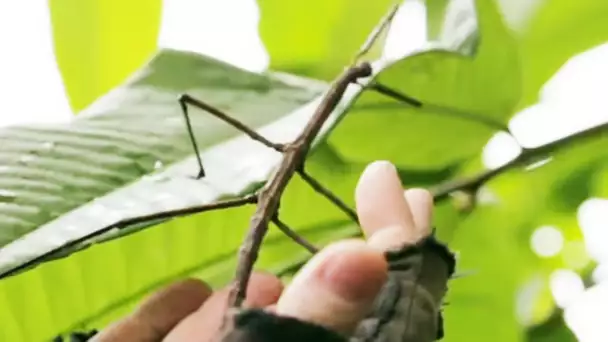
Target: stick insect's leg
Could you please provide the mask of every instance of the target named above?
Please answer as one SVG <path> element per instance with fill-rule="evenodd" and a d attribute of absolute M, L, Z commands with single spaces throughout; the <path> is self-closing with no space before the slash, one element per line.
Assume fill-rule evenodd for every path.
<path fill-rule="evenodd" d="M 294 241 L 309 251 L 314 254 L 320 250 L 318 248 L 301 236 L 283 222 L 276 216 L 271 220 L 282 232 Z"/>
<path fill-rule="evenodd" d="M 284 146 L 281 144 L 274 143 L 270 141 L 245 124 L 234 118 L 222 111 L 210 105 L 187 94 L 182 94 L 179 99 L 180 103 L 183 109 L 188 104 L 203 110 L 211 114 L 234 127 L 240 131 L 246 134 L 251 138 L 263 144 L 268 147 L 280 152 L 284 152 Z"/>
<path fill-rule="evenodd" d="M 487 117 L 483 115 L 465 111 L 456 108 L 452 108 L 441 105 L 437 105 L 429 103 L 424 103 L 417 99 L 382 84 L 378 83 L 372 83 L 367 85 L 364 85 L 364 87 L 401 103 L 417 108 L 424 108 L 437 114 L 442 114 L 478 122 L 498 130 L 506 132 L 510 132 L 510 128 L 503 123 Z"/>
<path fill-rule="evenodd" d="M 257 194 L 252 194 L 242 197 L 219 201 L 206 204 L 171 210 L 124 219 L 76 239 L 66 244 L 51 250 L 16 267 L 10 268 L 6 271 L 0 272 L 0 280 L 34 266 L 55 255 L 61 254 L 62 250 L 71 247 L 76 246 L 91 239 L 116 229 L 123 229 L 129 226 L 151 222 L 159 220 L 175 218 L 214 210 L 239 207 L 244 205 L 257 203 L 258 198 Z"/>
<path fill-rule="evenodd" d="M 400 102 L 415 107 L 422 107 L 423 103 L 416 99 L 391 88 L 390 88 L 379 83 L 372 83 L 365 86 L 369 89 Z"/>
<path fill-rule="evenodd" d="M 191 215 L 208 211 L 238 207 L 249 204 L 253 204 L 257 202 L 257 194 L 252 194 L 242 197 L 223 200 L 202 205 L 198 205 L 177 209 L 164 211 L 142 216 L 134 217 L 122 220 L 111 226 L 118 228 L 123 227 L 155 220 L 175 218 L 188 215 Z"/>
<path fill-rule="evenodd" d="M 198 179 L 205 177 L 205 173 L 200 153 L 195 137 L 192 127 L 188 112 L 188 107 L 186 102 L 182 100 L 183 96 L 179 100 L 180 105 L 186 124 L 189 137 L 196 156 L 198 167 L 199 165 L 199 171 L 196 177 Z"/>
<path fill-rule="evenodd" d="M 353 221 L 358 222 L 358 216 L 355 211 L 351 208 L 332 192 L 321 184 L 304 170 L 304 168 L 299 168 L 298 173 L 302 179 L 308 183 L 313 189 L 325 197 L 350 217 Z"/>

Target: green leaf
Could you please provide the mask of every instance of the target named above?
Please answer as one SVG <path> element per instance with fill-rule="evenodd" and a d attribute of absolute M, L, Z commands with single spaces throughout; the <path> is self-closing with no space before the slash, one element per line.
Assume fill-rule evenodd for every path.
<path fill-rule="evenodd" d="M 141 66 L 157 49 L 157 37 L 160 27 L 162 0 L 121 1 L 117 0 L 51 0 L 49 3 L 54 41 L 54 48 L 57 61 L 73 111 L 80 111 L 98 97 L 124 81 L 126 77 Z"/>
<path fill-rule="evenodd" d="M 179 93 L 186 92 L 230 113 L 238 119 L 279 141 L 295 136 L 312 112 L 303 107 L 322 92 L 326 86 L 292 77 L 253 74 L 207 57 L 164 49 L 124 84 L 98 100 L 69 124 L 10 127 L 0 130 L 1 190 L 0 217 L 2 221 L 0 270 L 5 271 L 75 239 L 100 229 L 120 219 L 169 209 L 202 204 L 245 191 L 251 185 L 264 179 L 276 163 L 277 153 L 244 136 L 224 122 L 199 110 L 191 110 L 192 121 L 208 176 L 201 180 L 192 179 L 197 169 L 177 99 Z M 0 341 L 31 341 L 48 340 L 65 329 L 78 328 L 82 324 L 112 319 L 148 291 L 178 277 L 204 270 L 205 278 L 213 281 L 215 271 L 224 276 L 216 279 L 226 280 L 232 269 L 225 266 L 234 262 L 234 253 L 244 233 L 252 207 L 247 207 L 174 220 L 139 234 L 134 234 L 93 246 L 81 252 L 0 281 Z M 111 233 L 61 251 L 63 256 L 113 236 Z"/>
<path fill-rule="evenodd" d="M 348 114 L 334 131 L 328 140 L 346 160 L 369 161 L 376 159 L 387 159 L 409 168 L 431 168 L 446 167 L 477 155 L 492 134 L 505 127 L 520 97 L 518 57 L 515 43 L 506 28 L 495 5 L 488 1 L 477 1 L 477 8 L 480 32 L 469 32 L 472 37 L 481 36 L 479 45 L 472 56 L 456 52 L 471 39 L 463 39 L 460 46 L 453 41 L 452 46 L 456 51 L 443 48 L 435 48 L 413 54 L 382 68 L 372 81 L 420 101 L 422 106 L 418 107 L 402 103 L 372 91 L 366 92 L 359 97 Z"/>
<path fill-rule="evenodd" d="M 374 27 L 396 1 L 390 0 L 367 1 L 363 0 L 334 0 L 330 1 L 318 0 L 296 1 L 268 0 L 258 0 L 261 18 L 259 28 L 261 38 L 270 56 L 270 68 L 322 79 L 333 79 L 345 66 L 349 64 Z M 377 56 L 370 54 L 368 58 L 373 59 Z"/>

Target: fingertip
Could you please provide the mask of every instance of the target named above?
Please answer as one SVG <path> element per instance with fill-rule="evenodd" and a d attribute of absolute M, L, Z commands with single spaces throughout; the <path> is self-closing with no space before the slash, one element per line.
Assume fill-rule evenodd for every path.
<path fill-rule="evenodd" d="M 380 160 L 368 164 L 360 176 L 355 189 L 355 198 L 357 203 L 364 202 L 366 198 L 370 193 L 374 193 L 374 188 L 379 179 L 386 178 L 392 182 L 394 182 L 393 178 L 393 174 L 396 174 L 396 169 L 394 165 L 388 161 Z"/>
<path fill-rule="evenodd" d="M 198 279 L 189 278 L 174 283 L 154 293 L 145 299 L 136 310 L 133 315 L 138 320 L 147 325 L 160 335 L 164 335 L 178 323 L 182 319 L 198 309 L 207 299 L 212 294 L 212 290 L 209 285 Z"/>
<path fill-rule="evenodd" d="M 220 328 L 225 314 L 228 307 L 228 297 L 231 287 L 227 286 L 214 294 L 196 311 L 180 322 L 175 329 L 170 332 L 168 336 L 164 339 L 164 342 L 178 342 L 205 341 L 215 335 Z M 283 290 L 283 285 L 279 278 L 271 273 L 263 271 L 256 271 L 251 274 L 249 279 L 244 307 L 255 308 L 262 308 L 276 303 Z"/>
<path fill-rule="evenodd" d="M 266 271 L 254 271 L 249 280 L 246 297 L 246 305 L 250 307 L 255 307 L 257 308 L 276 303 L 283 291 L 284 286 L 281 280 L 275 275 Z"/>
<path fill-rule="evenodd" d="M 116 322 L 92 337 L 89 341 L 94 342 L 104 342 L 127 341 L 155 341 L 162 337 L 155 331 L 146 323 L 134 316 L 128 316 L 120 321 Z"/>
<path fill-rule="evenodd" d="M 376 297 L 388 276 L 388 266 L 382 253 L 372 248 L 362 241 L 343 241 L 329 245 L 311 259 L 309 263 L 297 274 L 280 299 L 275 309 L 277 314 L 294 317 L 309 322 L 316 323 L 341 333 L 348 334 L 367 313 L 371 308 Z"/>
<path fill-rule="evenodd" d="M 383 228 L 391 226 L 401 226 L 404 230 L 404 234 L 415 234 L 415 226 L 412 215 L 407 201 L 404 195 L 403 187 L 398 175 L 397 170 L 393 164 L 387 161 L 377 161 L 368 165 L 362 174 L 357 185 L 355 192 L 357 210 L 360 222 L 364 232 L 368 238 Z"/>
<path fill-rule="evenodd" d="M 411 210 L 418 235 L 418 238 L 422 238 L 430 233 L 432 222 L 434 200 L 432 195 L 428 190 L 421 188 L 412 188 L 405 191 L 405 196 Z"/>
<path fill-rule="evenodd" d="M 316 276 L 320 278 L 333 292 L 347 301 L 355 303 L 364 302 L 374 297 L 382 285 L 386 281 L 388 274 L 388 266 L 383 254 L 371 248 L 367 245 L 356 244 L 346 248 L 336 249 L 333 255 L 328 255 L 324 261 L 316 270 Z"/>

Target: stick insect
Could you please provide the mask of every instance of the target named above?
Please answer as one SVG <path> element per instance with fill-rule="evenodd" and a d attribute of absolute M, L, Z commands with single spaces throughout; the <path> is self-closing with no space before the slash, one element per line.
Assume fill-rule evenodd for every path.
<path fill-rule="evenodd" d="M 298 234 L 279 218 L 278 209 L 281 195 L 292 177 L 296 174 L 315 190 L 338 207 L 353 221 L 358 222 L 356 212 L 346 204 L 305 170 L 305 160 L 313 141 L 332 112 L 338 104 L 348 86 L 362 78 L 372 76 L 372 66 L 367 62 L 358 62 L 365 55 L 388 27 L 399 7 L 396 3 L 372 32 L 355 57 L 351 67 L 347 68 L 331 85 L 311 118 L 298 137 L 288 144 L 278 144 L 270 141 L 250 127 L 210 104 L 187 94 L 180 95 L 177 101 L 182 112 L 189 139 L 195 154 L 198 171 L 195 179 L 205 178 L 206 174 L 199 148 L 190 119 L 189 110 L 190 106 L 203 110 L 235 128 L 257 142 L 283 154 L 282 160 L 278 168 L 266 183 L 264 187 L 256 192 L 242 197 L 223 200 L 203 205 L 194 206 L 123 219 L 72 241 L 24 263 L 0 273 L 0 280 L 33 267 L 42 262 L 62 254 L 65 250 L 76 247 L 108 232 L 142 224 L 146 224 L 209 211 L 238 207 L 246 205 L 256 205 L 258 209 L 252 217 L 249 232 L 239 252 L 239 266 L 236 273 L 235 290 L 231 298 L 232 305 L 238 306 L 242 303 L 245 288 L 262 239 L 271 223 L 296 242 L 314 254 L 318 249 Z M 387 92 L 385 87 L 370 84 L 370 89 L 402 101 L 406 96 L 394 92 Z M 412 99 L 409 103 L 418 106 L 418 102 Z"/>

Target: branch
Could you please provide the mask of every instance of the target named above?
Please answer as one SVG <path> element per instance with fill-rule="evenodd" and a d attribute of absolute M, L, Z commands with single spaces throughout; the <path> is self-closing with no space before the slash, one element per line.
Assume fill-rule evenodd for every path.
<path fill-rule="evenodd" d="M 345 213 L 354 221 L 358 224 L 358 216 L 355 211 L 346 204 L 338 197 L 329 190 L 322 185 L 315 179 L 303 170 L 298 171 L 298 173 L 313 189 L 324 196 Z"/>
<path fill-rule="evenodd" d="M 497 176 L 507 171 L 527 164 L 531 161 L 549 157 L 550 154 L 569 146 L 571 143 L 582 141 L 604 135 L 608 135 L 608 122 L 603 124 L 581 131 L 537 147 L 524 149 L 517 157 L 497 168 L 484 171 L 472 177 L 447 182 L 438 186 L 432 190 L 435 201 L 440 201 L 446 199 L 453 191 L 465 191 L 474 192 L 482 185 Z"/>

